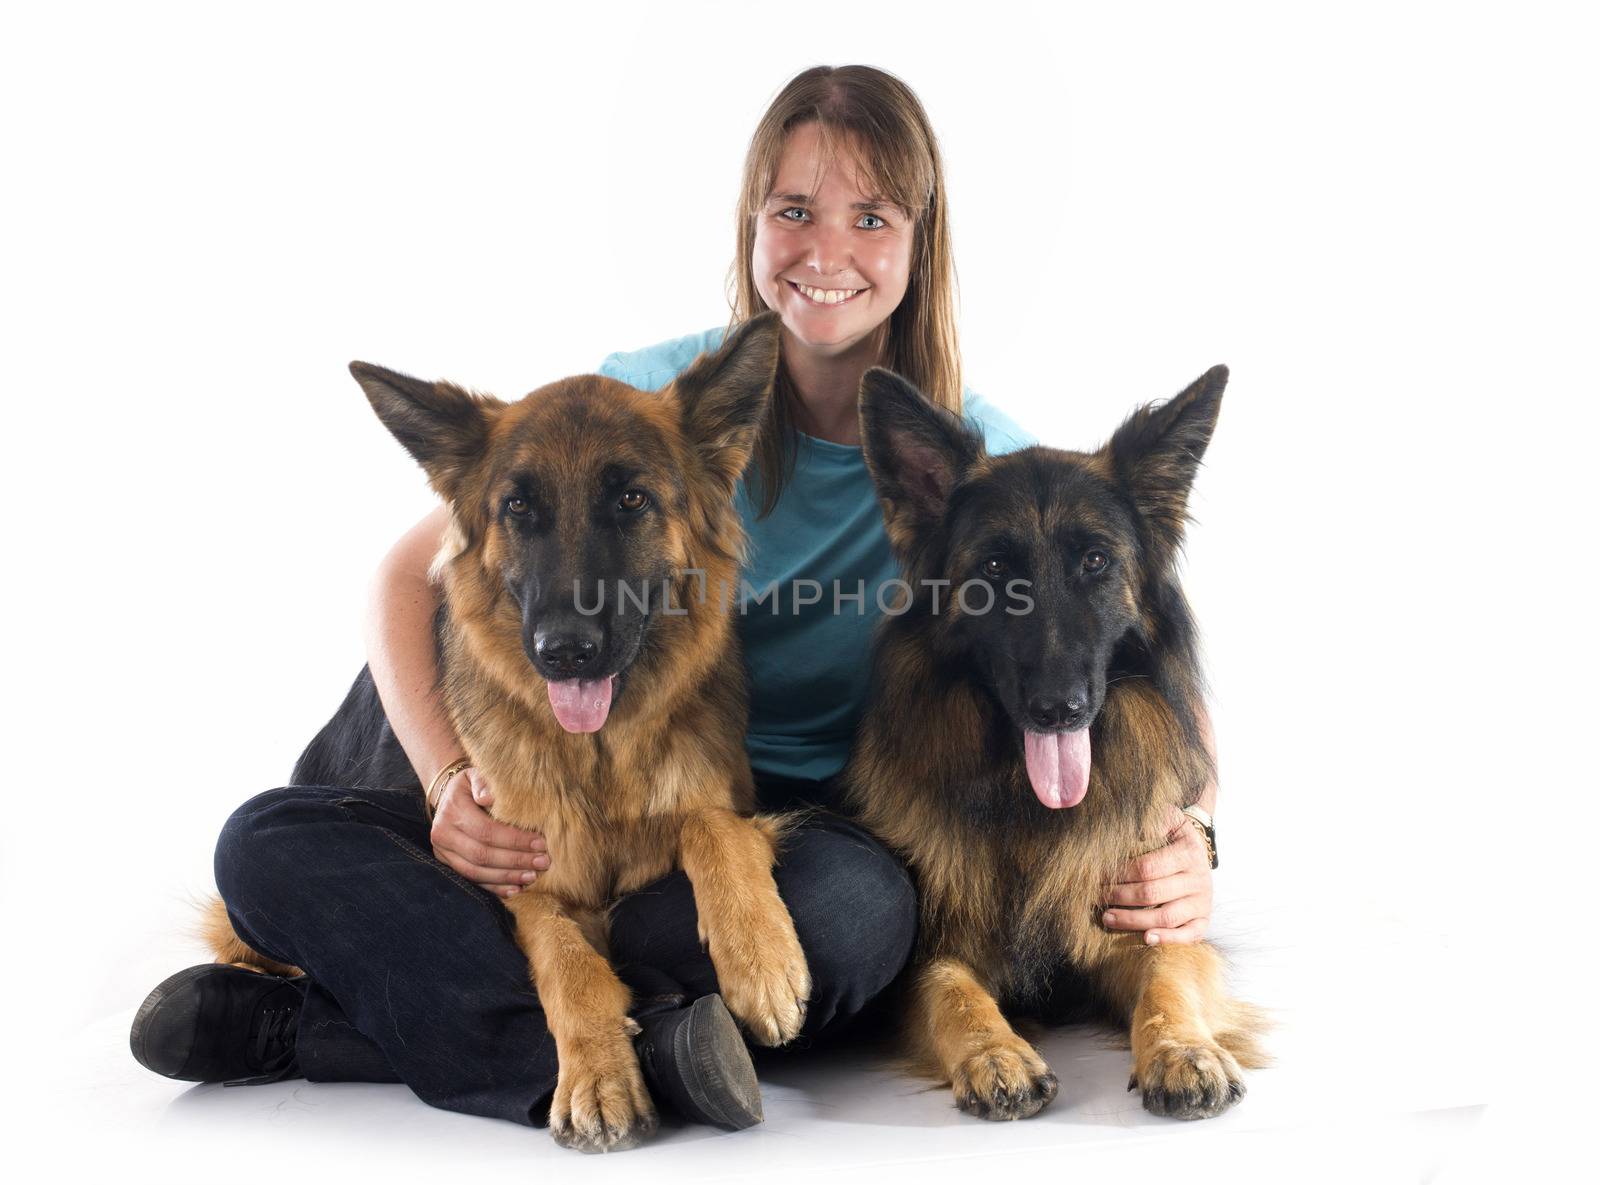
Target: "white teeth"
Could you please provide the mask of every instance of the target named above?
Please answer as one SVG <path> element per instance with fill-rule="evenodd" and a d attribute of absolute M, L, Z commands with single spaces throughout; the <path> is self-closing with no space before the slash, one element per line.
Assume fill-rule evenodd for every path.
<path fill-rule="evenodd" d="M 855 296 L 860 290 L 828 290 L 813 288 L 799 283 L 795 285 L 802 293 L 815 302 L 827 304 L 836 304 Z"/>

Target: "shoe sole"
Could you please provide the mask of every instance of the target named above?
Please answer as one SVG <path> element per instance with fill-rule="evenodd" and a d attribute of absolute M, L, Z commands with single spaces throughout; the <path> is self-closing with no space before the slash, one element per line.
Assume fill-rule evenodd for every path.
<path fill-rule="evenodd" d="M 130 1047 L 133 1057 L 145 1068 L 166 1078 L 183 1081 L 198 1081 L 198 1079 L 180 1077 L 180 1073 L 172 1073 L 157 1068 L 150 1063 L 145 1046 L 145 1038 L 149 1021 L 167 998 L 179 989 L 212 970 L 214 964 L 202 964 L 178 972 L 164 980 L 151 991 L 136 1013 L 130 1032 Z"/>
<path fill-rule="evenodd" d="M 737 1024 L 719 994 L 699 998 L 690 1008 L 688 1017 L 674 1035 L 674 1060 L 684 1072 L 683 1079 L 693 1102 L 719 1127 L 735 1131 L 751 1127 L 763 1121 L 762 1099 L 753 1063 Z"/>

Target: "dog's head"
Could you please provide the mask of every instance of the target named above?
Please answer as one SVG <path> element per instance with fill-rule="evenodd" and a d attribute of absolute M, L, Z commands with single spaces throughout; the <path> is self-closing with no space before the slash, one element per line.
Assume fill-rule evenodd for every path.
<path fill-rule="evenodd" d="M 472 578 L 448 581 L 450 611 L 498 637 L 497 654 L 522 652 L 547 689 L 555 719 L 569 732 L 594 732 L 604 724 L 651 630 L 663 614 L 705 612 L 703 605 L 678 604 L 686 571 L 733 560 L 740 536 L 731 498 L 765 416 L 777 364 L 779 343 L 777 315 L 763 315 L 732 333 L 721 349 L 698 360 L 661 393 L 646 393 L 597 374 L 561 380 L 509 404 L 443 382 L 429 383 L 362 362 L 350 366 L 380 419 L 421 465 L 452 514 L 452 565 L 467 565 Z"/>
<path fill-rule="evenodd" d="M 865 455 L 885 512 L 887 531 L 915 591 L 913 608 L 937 657 L 963 670 L 992 694 L 1022 737 L 1028 775 L 1039 800 L 1050 808 L 1075 807 L 1087 791 L 1090 761 L 1089 731 L 1105 700 L 1108 669 L 1120 644 L 1159 628 L 1151 606 L 1176 593 L 1171 567 L 1182 540 L 1189 489 L 1216 422 L 1228 371 L 1218 365 L 1173 399 L 1137 410 L 1099 451 L 1081 454 L 1038 447 L 999 457 L 986 456 L 981 438 L 959 418 L 931 404 L 909 382 L 886 370 L 872 369 L 863 379 L 860 409 Z"/>

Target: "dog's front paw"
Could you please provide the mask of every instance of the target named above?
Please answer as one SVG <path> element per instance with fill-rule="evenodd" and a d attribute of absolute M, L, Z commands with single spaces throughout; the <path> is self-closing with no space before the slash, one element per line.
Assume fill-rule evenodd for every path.
<path fill-rule="evenodd" d="M 1195 1043 L 1165 1042 L 1154 1047 L 1137 1066 L 1129 1087 L 1140 1089 L 1144 1107 L 1154 1114 L 1181 1119 L 1199 1119 L 1217 1116 L 1240 1100 L 1245 1092 L 1239 1065 L 1231 1054 L 1215 1043 Z"/>
<path fill-rule="evenodd" d="M 635 1146 L 654 1132 L 659 1122 L 643 1080 L 636 1054 L 625 1036 L 612 1041 L 580 1043 L 561 1053 L 557 1086 L 549 1114 L 550 1133 L 559 1145 L 585 1152 L 619 1151 Z"/>
<path fill-rule="evenodd" d="M 987 1120 L 1013 1120 L 1031 1117 L 1055 1098 L 1059 1082 L 1048 1066 L 1030 1046 L 1019 1038 L 992 1046 L 962 1063 L 952 1075 L 952 1088 L 958 1108 L 968 1113 Z"/>
<path fill-rule="evenodd" d="M 786 910 L 778 903 L 761 924 L 726 936 L 725 941 L 711 943 L 711 952 L 723 1001 L 756 1042 L 768 1046 L 780 1046 L 797 1037 L 804 1022 L 811 985 L 806 959 Z"/>

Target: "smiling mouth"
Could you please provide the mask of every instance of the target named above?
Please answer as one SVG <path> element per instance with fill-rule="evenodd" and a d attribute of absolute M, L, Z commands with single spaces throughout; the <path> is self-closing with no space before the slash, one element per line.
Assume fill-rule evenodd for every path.
<path fill-rule="evenodd" d="M 816 288 L 793 281 L 785 281 L 798 291 L 812 303 L 824 306 L 831 306 L 846 303 L 867 289 L 826 289 Z"/>

